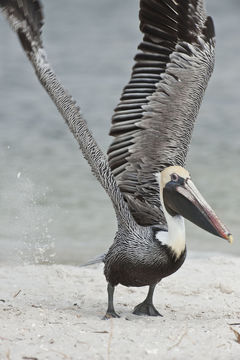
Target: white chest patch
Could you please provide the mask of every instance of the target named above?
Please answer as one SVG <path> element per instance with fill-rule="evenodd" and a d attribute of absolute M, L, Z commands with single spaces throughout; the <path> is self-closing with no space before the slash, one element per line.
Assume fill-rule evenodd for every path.
<path fill-rule="evenodd" d="M 166 245 L 170 247 L 174 252 L 175 253 L 177 258 L 179 257 L 184 250 L 186 245 L 185 232 L 185 228 L 184 219 L 180 216 L 171 217 L 171 219 L 168 219 L 168 231 L 160 231 L 156 233 L 156 239 L 162 243 L 164 245 Z"/>

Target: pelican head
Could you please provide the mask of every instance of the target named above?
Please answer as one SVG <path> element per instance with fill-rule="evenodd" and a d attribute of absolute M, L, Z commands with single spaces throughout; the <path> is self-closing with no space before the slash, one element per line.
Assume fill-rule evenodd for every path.
<path fill-rule="evenodd" d="M 202 196 L 192 181 L 189 172 L 181 166 L 171 166 L 166 168 L 160 173 L 156 174 L 161 190 L 161 200 L 165 214 L 172 216 L 180 215 L 192 222 L 203 229 L 215 235 L 225 239 L 231 243 L 233 239 L 231 234 L 218 218 L 213 210 Z"/>

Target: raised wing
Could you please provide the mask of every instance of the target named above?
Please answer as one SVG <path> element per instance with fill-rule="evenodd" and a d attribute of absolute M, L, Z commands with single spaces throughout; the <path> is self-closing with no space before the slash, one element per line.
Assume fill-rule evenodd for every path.
<path fill-rule="evenodd" d="M 215 39 L 213 20 L 206 16 L 203 0 L 140 0 L 140 28 L 144 35 L 143 40 L 138 47 L 140 51 L 135 58 L 136 62 L 133 68 L 131 79 L 123 91 L 122 96 L 113 116 L 110 134 L 115 138 L 108 151 L 109 163 L 114 174 L 135 219 L 140 225 L 151 225 L 165 222 L 159 198 L 159 190 L 154 174 L 171 165 L 184 165 L 191 137 L 195 119 L 198 113 L 202 98 L 214 66 L 214 55 Z"/>
<path fill-rule="evenodd" d="M 17 34 L 26 53 L 35 70 L 37 77 L 55 104 L 77 141 L 84 156 L 87 160 L 93 172 L 111 199 L 120 225 L 128 228 L 136 226 L 127 205 L 117 185 L 108 163 L 107 159 L 100 149 L 88 128 L 87 124 L 81 115 L 80 110 L 76 103 L 58 80 L 48 61 L 41 39 L 41 30 L 43 22 L 42 8 L 40 0 L 0 0 L 0 7 L 13 29 Z"/>

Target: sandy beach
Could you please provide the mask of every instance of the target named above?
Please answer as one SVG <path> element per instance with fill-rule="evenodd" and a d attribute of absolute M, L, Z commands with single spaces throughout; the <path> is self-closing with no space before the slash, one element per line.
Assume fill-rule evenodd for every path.
<path fill-rule="evenodd" d="M 60 359 L 166 359 L 240 359 L 240 308 L 239 304 L 240 292 L 239 272 L 240 266 L 240 258 L 212 257 L 208 259 L 188 259 L 182 268 L 175 274 L 163 280 L 157 288 L 155 295 L 155 305 L 162 314 L 163 318 L 138 317 L 131 313 L 134 306 L 144 298 L 147 288 L 128 288 L 117 286 L 115 301 L 116 311 L 121 315 L 121 319 L 101 320 L 105 312 L 107 303 L 106 284 L 101 265 L 85 268 L 60 265 L 29 265 L 13 267 L 0 267 L 1 288 L 0 297 L 0 359 L 14 360 L 23 359 L 27 360 Z"/>

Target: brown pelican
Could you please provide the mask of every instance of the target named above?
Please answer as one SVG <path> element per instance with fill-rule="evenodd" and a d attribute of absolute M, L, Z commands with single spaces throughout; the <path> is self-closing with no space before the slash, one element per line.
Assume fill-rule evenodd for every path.
<path fill-rule="evenodd" d="M 184 217 L 209 232 L 232 242 L 232 236 L 195 187 L 188 172 L 183 168 L 191 137 L 194 123 L 209 79 L 213 70 L 215 41 L 214 27 L 212 19 L 208 17 L 202 0 L 140 0 L 140 28 L 144 35 L 137 54 L 130 81 L 124 89 L 120 102 L 116 109 L 112 119 L 111 133 L 115 138 L 109 149 L 107 159 L 98 146 L 73 100 L 58 80 L 48 61 L 41 39 L 41 30 L 43 22 L 42 8 L 39 0 L 1 0 L 0 5 L 12 28 L 17 33 L 24 50 L 33 66 L 39 80 L 59 110 L 77 141 L 93 172 L 110 197 L 117 217 L 118 229 L 113 243 L 107 252 L 100 258 L 105 264 L 104 272 L 108 283 L 108 307 L 105 318 L 118 317 L 113 305 L 113 295 L 115 286 L 119 284 L 127 286 L 149 286 L 149 291 L 145 300 L 134 308 L 134 314 L 155 316 L 160 314 L 155 308 L 152 301 L 155 286 L 165 277 L 176 271 L 184 262 L 186 254 Z"/>

